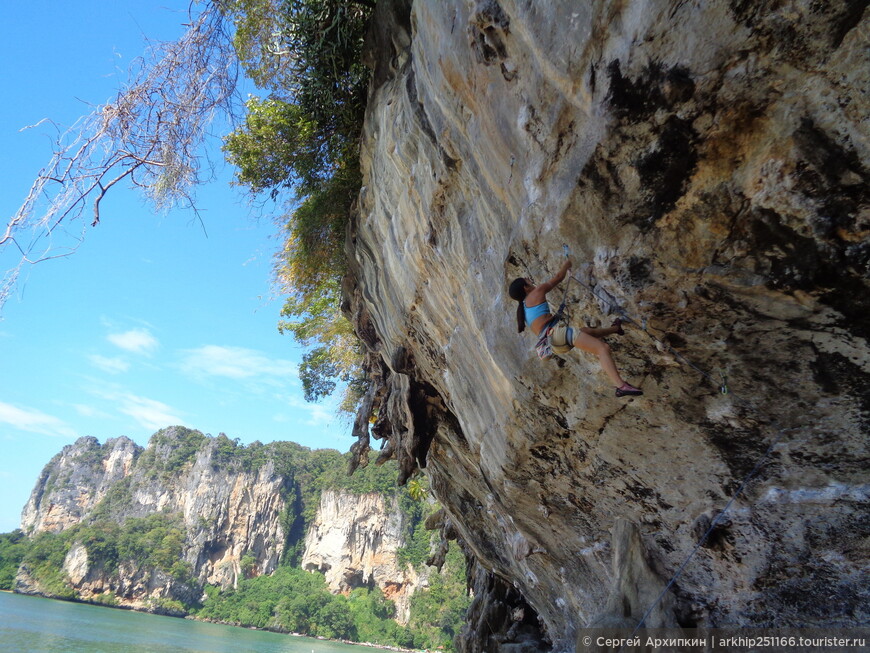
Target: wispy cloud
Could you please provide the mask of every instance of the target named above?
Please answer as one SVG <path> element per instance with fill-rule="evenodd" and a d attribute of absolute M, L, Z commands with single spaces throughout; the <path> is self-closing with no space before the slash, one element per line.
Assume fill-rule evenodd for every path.
<path fill-rule="evenodd" d="M 182 371 L 189 375 L 198 377 L 213 376 L 242 380 L 248 379 L 283 378 L 291 379 L 296 377 L 298 367 L 296 363 L 288 360 L 270 358 L 261 352 L 247 348 L 212 345 L 206 345 L 199 348 L 182 352 L 180 367 Z"/>
<path fill-rule="evenodd" d="M 133 418 L 141 425 L 151 430 L 156 430 L 173 425 L 182 425 L 186 421 L 176 415 L 173 408 L 162 402 L 130 394 L 125 394 L 120 397 L 119 411 Z"/>
<path fill-rule="evenodd" d="M 156 350 L 159 345 L 157 339 L 153 336 L 149 330 L 142 328 L 138 328 L 119 333 L 112 333 L 107 336 L 107 339 L 116 346 L 126 351 L 139 354 L 149 354 Z"/>
<path fill-rule="evenodd" d="M 0 402 L 0 423 L 4 423 L 21 430 L 46 435 L 73 438 L 77 435 L 73 429 L 60 419 L 37 410 L 24 407 L 15 406 L 4 402 Z"/>
<path fill-rule="evenodd" d="M 152 431 L 172 425 L 183 425 L 187 422 L 179 416 L 179 411 L 163 402 L 134 394 L 120 386 L 111 384 L 97 386 L 90 391 L 93 395 L 111 403 L 113 409 L 119 413 L 132 418 L 143 427 Z M 96 412 L 96 416 L 104 416 L 104 413 Z M 81 406 L 77 404 L 76 409 L 80 410 Z"/>
<path fill-rule="evenodd" d="M 107 357 L 95 354 L 88 357 L 92 365 L 105 372 L 115 374 L 126 372 L 130 367 L 130 363 L 124 359 L 119 357 Z"/>
<path fill-rule="evenodd" d="M 111 416 L 105 412 L 95 407 L 85 404 L 72 404 L 72 408 L 81 416 L 89 418 L 109 418 Z"/>
<path fill-rule="evenodd" d="M 305 417 L 301 420 L 303 424 L 309 426 L 326 427 L 334 425 L 337 418 L 337 414 L 338 402 L 332 398 L 328 399 L 321 403 L 315 403 L 307 402 L 296 396 L 291 395 L 283 398 L 289 406 L 298 410 Z M 284 415 L 276 416 L 276 421 L 283 421 Z"/>

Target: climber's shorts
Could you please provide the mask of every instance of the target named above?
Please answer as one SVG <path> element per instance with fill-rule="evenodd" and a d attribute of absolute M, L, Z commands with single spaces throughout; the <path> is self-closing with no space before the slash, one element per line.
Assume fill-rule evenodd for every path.
<path fill-rule="evenodd" d="M 573 328 L 565 324 L 559 324 L 551 329 L 549 333 L 549 341 L 554 353 L 561 354 L 566 353 L 573 348 L 574 332 Z"/>

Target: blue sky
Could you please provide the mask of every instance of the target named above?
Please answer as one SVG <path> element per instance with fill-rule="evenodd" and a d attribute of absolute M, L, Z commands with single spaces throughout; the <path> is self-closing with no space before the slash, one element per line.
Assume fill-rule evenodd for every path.
<path fill-rule="evenodd" d="M 217 180 L 196 191 L 203 223 L 184 211 L 156 214 L 135 191 L 117 188 L 103 204 L 101 225 L 86 229 L 83 242 L 73 255 L 28 267 L 0 315 L 0 533 L 13 530 L 40 470 L 63 446 L 86 434 L 104 440 L 124 434 L 143 446 L 157 429 L 179 423 L 215 435 L 222 432 L 243 442 L 292 440 L 311 447 L 350 448 L 349 426 L 335 416 L 333 403 L 305 404 L 296 372 L 302 353 L 290 336 L 280 336 L 276 327 L 282 302 L 271 286 L 271 269 L 281 238 L 268 216 L 257 219 L 241 189 L 230 188 L 232 169 L 223 168 Z M 127 65 L 145 49 L 145 37 L 170 41 L 182 33 L 188 2 L 173 0 L 151 1 L 36 0 L 4 7 L 6 31 L 0 45 L 5 98 L 0 104 L 0 197 L 7 220 L 18 209 L 40 168 L 50 160 L 52 128 L 47 123 L 21 131 L 45 118 L 68 127 L 95 105 L 104 104 L 123 82 Z M 9 251 L 0 250 L 0 275 L 18 259 Z M 84 223 L 74 223 L 69 231 L 80 234 Z"/>

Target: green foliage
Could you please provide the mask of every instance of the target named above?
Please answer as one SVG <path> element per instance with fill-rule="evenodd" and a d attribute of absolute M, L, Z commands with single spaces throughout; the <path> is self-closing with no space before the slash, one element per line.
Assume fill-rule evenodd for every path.
<path fill-rule="evenodd" d="M 181 559 L 184 552 L 185 530 L 181 514 L 154 513 L 145 517 L 128 519 L 123 525 L 117 541 L 117 558 L 122 561 L 135 561 L 139 566 L 156 568 L 169 574 L 181 581 L 189 581 L 191 572 L 190 565 Z"/>
<path fill-rule="evenodd" d="M 331 595 L 321 574 L 309 573 L 297 568 L 281 567 L 269 576 L 261 576 L 240 581 L 237 588 L 218 592 L 211 590 L 206 592 L 207 598 L 203 606 L 196 614 L 202 618 L 240 625 L 333 638 L 351 638 L 355 635 L 348 605 L 344 597 Z"/>
<path fill-rule="evenodd" d="M 99 469 L 108 452 L 108 448 L 105 444 L 101 446 L 95 438 L 88 438 L 90 446 L 79 451 L 75 459 L 78 466 L 82 467 L 87 466 L 93 469 Z"/>
<path fill-rule="evenodd" d="M 337 384 L 335 380 L 340 375 L 340 370 L 330 354 L 330 349 L 326 347 L 319 347 L 306 352 L 303 356 L 303 361 L 299 368 L 299 375 L 303 385 L 303 394 L 306 401 L 313 402 L 330 395 L 334 392 Z"/>
<path fill-rule="evenodd" d="M 324 490 L 338 490 L 355 494 L 380 493 L 391 501 L 398 500 L 406 524 L 405 545 L 398 553 L 399 561 L 422 568 L 428 555 L 431 535 L 424 527 L 425 518 L 439 507 L 430 500 L 425 476 L 416 477 L 407 490 L 396 486 L 396 463 L 391 461 L 382 466 L 369 465 L 350 477 L 347 473 L 349 455 L 330 449 L 312 450 L 292 442 L 254 443 L 246 447 L 222 434 L 215 438 L 192 431 L 176 430 L 174 438 L 161 431 L 151 444 L 159 459 L 183 469 L 199 451 L 212 451 L 212 462 L 223 468 L 252 470 L 269 463 L 284 480 L 281 491 L 287 507 L 281 517 L 287 540 L 281 566 L 270 576 L 257 576 L 256 557 L 245 551 L 239 561 L 244 575 L 236 590 L 206 587 L 204 605 L 195 613 L 204 618 L 255 627 L 406 647 L 451 647 L 452 634 L 458 632 L 468 601 L 465 591 L 464 562 L 459 554 L 451 550 L 442 574 L 431 573 L 428 588 L 420 588 L 412 600 L 410 626 L 399 626 L 395 621 L 395 606 L 377 589 L 358 588 L 346 597 L 330 595 L 321 574 L 310 574 L 296 567 L 301 557 L 306 530 L 314 518 Z M 75 593 L 62 569 L 65 556 L 77 541 L 87 548 L 89 564 L 113 575 L 122 563 L 145 569 L 157 569 L 185 583 L 195 584 L 190 565 L 183 560 L 187 535 L 181 514 L 161 513 L 124 519 L 124 501 L 132 500 L 136 473 L 112 487 L 87 521 L 58 534 L 41 533 L 29 541 L 20 531 L 0 536 L 0 578 L 10 588 L 20 563 L 24 565 L 46 593 L 63 598 L 75 598 Z M 167 599 L 149 606 L 159 612 L 179 615 L 196 608 Z M 108 592 L 93 601 L 113 605 L 118 599 Z"/>
<path fill-rule="evenodd" d="M 109 573 L 116 572 L 119 564 L 125 562 L 162 571 L 183 582 L 191 582 L 192 567 L 181 558 L 184 552 L 185 528 L 180 514 L 153 513 L 145 517 L 128 519 L 121 524 L 113 521 L 100 520 L 81 524 L 63 533 L 68 542 L 77 541 L 83 544 L 87 551 L 89 564 L 100 566 Z"/>
<path fill-rule="evenodd" d="M 113 484 L 108 490 L 102 499 L 90 514 L 90 518 L 94 521 L 104 521 L 108 520 L 117 521 L 118 516 L 124 513 L 129 507 L 132 501 L 131 477 L 128 476 Z"/>
<path fill-rule="evenodd" d="M 357 469 L 353 475 L 348 475 L 348 468 L 352 454 L 346 453 L 340 455 L 340 459 L 336 459 L 333 465 L 325 469 L 321 475 L 320 482 L 321 489 L 340 490 L 355 495 L 378 493 L 390 497 L 395 496 L 400 492 L 396 481 L 398 474 L 397 464 L 392 460 L 380 465 L 369 465 L 364 468 Z"/>
<path fill-rule="evenodd" d="M 324 586 L 322 590 L 303 594 L 296 593 L 283 597 L 276 606 L 274 617 L 274 626 L 279 630 L 335 639 L 356 639 L 356 633 L 351 614 L 346 598 L 340 595 L 334 597 Z"/>
<path fill-rule="evenodd" d="M 234 624 L 336 639 L 348 639 L 388 645 L 410 645 L 413 641 L 413 634 L 395 622 L 395 605 L 385 599 L 380 589 L 357 588 L 347 597 L 330 594 L 322 574 L 306 572 L 297 568 L 280 567 L 274 574 L 241 581 L 237 589 L 227 589 L 222 592 L 216 588 L 206 588 L 207 598 L 203 606 L 196 614 L 200 618 Z"/>
<path fill-rule="evenodd" d="M 397 550 L 397 557 L 400 563 L 420 567 L 424 566 L 431 548 L 432 533 L 425 529 L 426 518 L 438 510 L 438 503 L 424 501 L 428 491 L 428 481 L 424 475 L 411 480 L 407 485 L 405 492 L 399 493 L 400 505 L 405 518 L 406 529 L 404 539 L 405 545 Z"/>
<path fill-rule="evenodd" d="M 110 573 L 116 571 L 120 559 L 126 559 L 119 551 L 119 541 L 122 529 L 116 522 L 106 521 L 98 521 L 87 525 L 83 524 L 67 532 L 75 535 L 75 539 L 79 541 L 86 548 L 89 565 L 100 565 Z"/>
<path fill-rule="evenodd" d="M 22 530 L 18 529 L 12 532 L 0 534 L 0 590 L 11 590 L 14 588 L 15 580 L 19 567 L 24 557 L 28 542 Z"/>
<path fill-rule="evenodd" d="M 431 547 L 431 543 L 432 533 L 426 530 L 422 519 L 414 519 L 410 520 L 410 533 L 406 540 L 405 545 L 397 550 L 397 558 L 400 563 L 405 564 L 411 564 L 415 566 L 423 566 L 428 558 Z"/>
<path fill-rule="evenodd" d="M 361 59 L 363 40 L 373 3 L 355 0 L 224 0 L 220 5 L 236 26 L 235 47 L 244 68 L 259 86 L 272 91 L 266 99 L 254 97 L 248 101 L 246 123 L 227 137 L 224 149 L 228 160 L 239 168 L 237 180 L 257 194 L 268 192 L 274 200 L 284 188 L 293 188 L 288 215 L 284 218 L 287 239 L 276 269 L 278 279 L 289 295 L 278 330 L 291 332 L 298 341 L 309 349 L 300 368 L 306 399 L 312 402 L 333 393 L 340 382 L 346 389 L 341 409 L 350 412 L 362 397 L 362 357 L 359 345 L 340 309 L 340 283 L 346 268 L 344 245 L 347 220 L 362 183 L 359 160 L 359 137 L 363 120 L 369 73 Z"/>
<path fill-rule="evenodd" d="M 66 531 L 59 534 L 44 532 L 40 533 L 31 539 L 22 561 L 22 565 L 26 566 L 30 574 L 38 583 L 42 591 L 48 595 L 64 599 L 70 599 L 75 597 L 75 592 L 69 583 L 69 579 L 63 569 L 63 562 L 72 543 L 73 532 Z"/>
<path fill-rule="evenodd" d="M 207 597 L 202 607 L 195 614 L 200 618 L 243 626 L 250 626 L 278 631 L 404 647 L 453 649 L 453 638 L 463 624 L 465 612 L 470 602 L 465 590 L 464 560 L 458 552 L 450 551 L 442 574 L 433 573 L 429 579 L 429 588 L 418 590 L 412 598 L 409 626 L 400 626 L 395 620 L 395 605 L 386 599 L 380 589 L 356 588 L 348 597 L 330 595 L 322 574 L 306 572 L 298 568 L 281 567 L 269 576 L 261 576 L 240 581 L 237 589 L 220 590 L 216 587 L 207 587 L 205 593 Z"/>
<path fill-rule="evenodd" d="M 419 478 L 414 478 L 407 482 L 407 490 L 409 497 L 415 501 L 424 501 L 428 494 L 427 484 Z"/>
<path fill-rule="evenodd" d="M 225 434 L 221 433 L 214 439 L 215 447 L 212 457 L 212 466 L 216 469 L 243 470 L 247 472 L 256 472 L 270 460 L 270 453 L 266 446 L 259 441 L 255 441 L 246 446 L 240 444 L 239 438 L 230 440 Z"/>
<path fill-rule="evenodd" d="M 464 557 L 454 546 L 448 552 L 442 573 L 430 575 L 428 589 L 416 592 L 411 599 L 411 614 L 408 625 L 414 635 L 414 647 L 431 649 L 443 647 L 447 650 L 454 650 L 453 641 L 461 628 L 471 601 L 466 589 Z"/>
<path fill-rule="evenodd" d="M 110 591 L 92 597 L 91 602 L 101 605 L 112 607 L 116 607 L 120 604 L 114 592 Z"/>
<path fill-rule="evenodd" d="M 357 588 L 352 591 L 347 599 L 353 621 L 357 632 L 357 641 L 383 645 L 389 645 L 405 647 L 413 646 L 413 634 L 405 627 L 399 625 L 395 620 L 395 606 L 393 602 L 386 599 L 380 589 Z"/>
<path fill-rule="evenodd" d="M 329 145 L 329 134 L 335 134 L 339 141 L 348 134 L 357 135 L 365 105 L 365 96 L 369 73 L 363 64 L 361 55 L 364 35 L 374 2 L 360 0 L 223 0 L 219 5 L 235 22 L 235 49 L 246 72 L 258 86 L 293 98 L 305 115 L 309 117 Z"/>
<path fill-rule="evenodd" d="M 323 166 L 322 155 L 311 143 L 313 124 L 305 118 L 299 106 L 274 98 L 250 97 L 246 104 L 247 111 L 245 127 L 236 130 L 226 139 L 225 150 L 238 168 L 237 181 L 249 187 L 253 193 L 271 192 L 276 197 L 279 190 L 295 183 L 302 186 L 302 192 L 318 187 L 319 178 L 316 171 Z"/>
<path fill-rule="evenodd" d="M 209 440 L 208 436 L 198 431 L 178 426 L 174 426 L 166 429 L 162 429 L 153 435 L 146 450 L 142 453 L 139 459 L 139 466 L 146 471 L 147 475 L 153 478 L 166 479 L 176 475 L 192 462 L 204 444 Z"/>
<path fill-rule="evenodd" d="M 241 557 L 239 563 L 243 576 L 247 578 L 254 576 L 256 569 L 256 558 L 249 553 L 247 553 Z"/>
<path fill-rule="evenodd" d="M 17 570 L 16 560 L 23 564 L 47 595 L 65 599 L 75 598 L 76 594 L 63 570 L 64 560 L 72 545 L 78 541 L 86 548 L 89 564 L 101 568 L 110 574 L 116 573 L 120 563 L 131 563 L 138 567 L 158 569 L 183 582 L 193 582 L 191 565 L 183 560 L 185 533 L 180 514 L 156 513 L 145 517 L 128 519 L 122 525 L 112 521 L 95 521 L 78 525 L 59 533 L 41 532 L 29 540 L 19 531 L 9 534 L 0 535 L 0 579 L 7 578 L 12 581 Z M 113 597 L 105 595 L 95 601 L 112 605 Z M 165 607 L 169 612 L 180 612 L 174 608 Z"/>
<path fill-rule="evenodd" d="M 162 614 L 167 614 L 177 616 L 187 615 L 190 610 L 180 601 L 163 597 L 150 597 L 146 602 L 148 606 L 149 610 Z"/>

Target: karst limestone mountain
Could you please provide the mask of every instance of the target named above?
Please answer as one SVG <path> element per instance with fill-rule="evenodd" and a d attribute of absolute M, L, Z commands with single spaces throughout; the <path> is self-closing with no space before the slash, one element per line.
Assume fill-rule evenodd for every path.
<path fill-rule="evenodd" d="M 312 487 L 318 482 L 304 469 L 311 450 L 291 443 L 242 447 L 224 437 L 213 438 L 180 426 L 157 431 L 145 449 L 124 436 L 101 443 L 93 437 L 84 437 L 65 447 L 45 466 L 22 513 L 21 528 L 32 539 L 44 532 L 61 533 L 80 525 L 123 526 L 136 519 L 162 518 L 161 541 L 147 542 L 150 549 L 159 549 L 167 537 L 178 537 L 173 545 L 184 568 L 152 563 L 153 551 L 140 552 L 146 560 L 109 560 L 100 548 L 99 532 L 71 543 L 63 561 L 63 577 L 73 593 L 69 597 L 93 601 L 110 592 L 120 606 L 174 613 L 179 611 L 165 608 L 167 601 L 196 606 L 206 586 L 235 587 L 241 578 L 273 573 L 283 558 L 298 547 L 303 567 L 326 572 L 331 591 L 347 593 L 356 587 L 380 587 L 396 605 L 398 620 L 407 620 L 411 596 L 426 574 L 398 561 L 396 552 L 406 543 L 408 525 L 395 497 L 375 492 L 356 493 L 338 488 L 320 492 Z M 16 592 L 55 595 L 25 564 L 18 572 Z M 312 503 L 313 523 L 304 523 L 305 501 Z"/>

